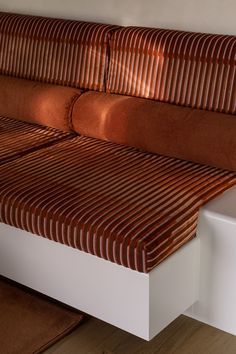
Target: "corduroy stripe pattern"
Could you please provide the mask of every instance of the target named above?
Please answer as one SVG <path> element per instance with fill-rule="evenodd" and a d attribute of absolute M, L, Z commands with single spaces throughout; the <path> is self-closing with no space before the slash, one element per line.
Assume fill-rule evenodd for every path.
<path fill-rule="evenodd" d="M 118 27 L 109 25 L 48 18 L 5 13 L 0 13 L 0 74 L 6 75 L 49 83 L 75 87 L 83 89 L 90 89 L 103 91 L 105 87 L 105 78 L 108 62 L 108 44 L 111 33 Z"/>
<path fill-rule="evenodd" d="M 52 147 L 35 152 L 18 160 L 0 167 L 0 199 L 1 203 L 0 216 L 3 222 L 45 237 L 141 272 L 148 272 L 184 244 L 195 236 L 199 209 L 205 203 L 236 183 L 236 174 L 211 167 L 163 156 L 142 152 L 133 148 L 85 137 L 79 137 L 56 144 Z"/>
<path fill-rule="evenodd" d="M 215 111 L 236 114 L 236 36 L 196 33 L 171 30 L 133 27 L 122 28 L 113 35 L 111 43 L 111 58 L 108 82 L 108 92 L 153 99 L 180 105 Z"/>
<path fill-rule="evenodd" d="M 27 123 L 13 119 L 5 117 L 0 117 L 0 138 L 1 142 L 0 147 L 0 165 L 43 147 L 47 147 L 47 146 L 63 139 L 66 139 L 70 137 L 74 137 L 73 133 L 62 132 L 55 129 Z"/>

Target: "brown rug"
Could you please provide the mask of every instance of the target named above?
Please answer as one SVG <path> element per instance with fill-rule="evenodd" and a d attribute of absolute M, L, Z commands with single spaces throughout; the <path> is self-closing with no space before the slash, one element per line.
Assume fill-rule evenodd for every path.
<path fill-rule="evenodd" d="M 83 316 L 75 310 L 70 309 L 39 295 L 35 292 L 31 291 L 26 288 L 19 287 L 12 283 L 0 278 L 0 354 L 25 354 L 40 353 L 67 334 L 79 324 L 82 320 Z"/>

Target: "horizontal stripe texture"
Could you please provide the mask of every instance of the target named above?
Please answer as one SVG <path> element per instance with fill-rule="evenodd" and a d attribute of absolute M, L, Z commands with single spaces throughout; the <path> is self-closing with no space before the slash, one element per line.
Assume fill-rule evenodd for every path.
<path fill-rule="evenodd" d="M 236 174 L 210 167 L 172 158 L 142 152 L 133 148 L 85 137 L 78 137 L 57 144 L 52 147 L 35 152 L 18 160 L 0 167 L 0 217 L 3 222 L 45 237 L 141 272 L 148 272 L 184 244 L 195 236 L 199 209 L 205 203 L 236 183 Z"/>
<path fill-rule="evenodd" d="M 236 114 L 236 36 L 196 33 L 171 30 L 133 27 L 122 28 L 113 35 L 111 43 L 111 56 L 108 86 L 108 92 L 153 99 L 176 104 L 232 114 Z"/>
<path fill-rule="evenodd" d="M 51 128 L 42 127 L 38 125 L 31 124 L 16 120 L 5 117 L 0 117 L 0 165 L 43 147 L 45 147 L 58 141 L 69 138 L 74 136 L 74 134 L 64 132 Z"/>
<path fill-rule="evenodd" d="M 104 24 L 100 24 L 48 18 L 4 13 L 0 13 L 0 74 L 9 75 L 21 78 L 29 79 L 38 81 L 101 91 L 105 88 L 105 78 L 108 62 L 108 44 L 111 34 L 117 27 Z"/>

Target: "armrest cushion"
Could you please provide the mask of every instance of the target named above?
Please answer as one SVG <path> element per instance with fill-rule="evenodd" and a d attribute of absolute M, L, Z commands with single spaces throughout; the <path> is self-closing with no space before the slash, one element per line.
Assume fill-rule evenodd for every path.
<path fill-rule="evenodd" d="M 0 76 L 0 115 L 32 123 L 34 123 L 59 129 L 65 131 L 71 131 L 71 117 L 73 106 L 75 102 L 82 92 L 78 89 L 48 84 L 5 76 Z"/>
<path fill-rule="evenodd" d="M 144 99 L 112 94 L 88 92 L 81 96 L 74 106 L 72 121 L 74 129 L 81 134 L 118 143 L 133 146 L 151 152 L 205 164 L 222 168 L 236 171 L 236 116 L 185 107 Z"/>

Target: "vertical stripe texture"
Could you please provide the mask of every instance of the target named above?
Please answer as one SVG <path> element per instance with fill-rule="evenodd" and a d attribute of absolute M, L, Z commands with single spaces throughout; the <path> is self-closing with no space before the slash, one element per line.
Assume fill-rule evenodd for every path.
<path fill-rule="evenodd" d="M 110 261 L 141 272 L 148 272 L 174 252 L 180 247 L 195 236 L 199 209 L 204 204 L 225 190 L 236 184 L 236 174 L 204 165 L 139 151 L 133 148 L 85 137 L 78 137 L 73 139 L 58 143 L 51 147 L 43 149 L 0 167 L 0 218 L 3 222 L 92 254 Z"/>
<path fill-rule="evenodd" d="M 70 133 L 60 131 L 52 128 L 48 128 L 37 125 L 35 125 L 12 119 L 0 116 L 0 165 L 20 157 L 26 154 L 36 150 L 43 147 L 46 147 L 58 141 L 69 138 L 75 135 Z"/>
<path fill-rule="evenodd" d="M 111 33 L 118 27 L 109 25 L 66 20 L 4 13 L 0 13 L 0 74 L 15 76 L 16 77 L 80 88 L 103 91 L 105 87 L 105 77 L 107 72 L 108 60 L 108 44 Z"/>
<path fill-rule="evenodd" d="M 176 104 L 232 114 L 236 114 L 236 37 L 233 36 L 187 32 L 171 30 L 133 27 L 122 28 L 113 35 L 111 43 L 111 58 L 108 82 L 108 92 L 153 99 Z"/>

